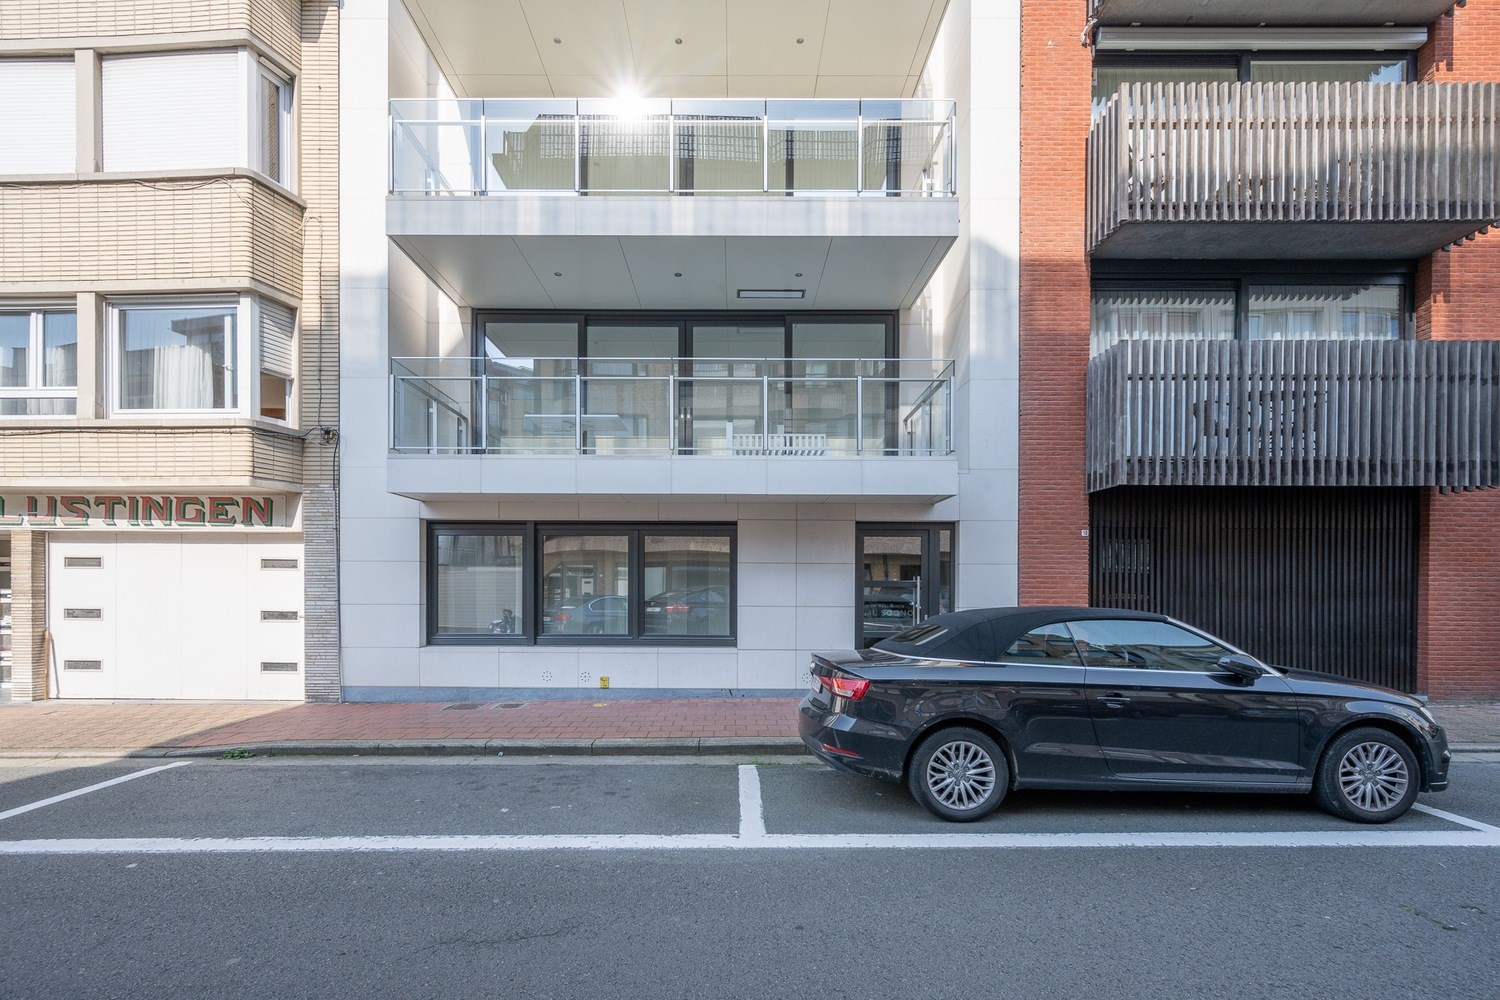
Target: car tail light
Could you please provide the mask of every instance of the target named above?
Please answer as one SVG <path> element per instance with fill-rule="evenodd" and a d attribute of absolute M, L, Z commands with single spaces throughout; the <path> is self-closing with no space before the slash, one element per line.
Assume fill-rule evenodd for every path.
<path fill-rule="evenodd" d="M 853 758 L 859 757 L 859 753 L 848 750 L 823 742 L 822 747 L 827 752 L 839 756 Z"/>
<path fill-rule="evenodd" d="M 671 604 L 664 607 L 664 612 L 671 614 L 684 614 L 691 611 L 690 605 L 684 604 Z"/>
<path fill-rule="evenodd" d="M 552 617 L 553 622 L 565 622 L 571 620 L 571 614 L 567 612 L 559 612 Z"/>
<path fill-rule="evenodd" d="M 840 674 L 825 675 L 819 674 L 817 677 L 821 685 L 835 695 L 854 701 L 861 700 L 869 689 L 871 683 L 868 679 L 858 678 Z"/>

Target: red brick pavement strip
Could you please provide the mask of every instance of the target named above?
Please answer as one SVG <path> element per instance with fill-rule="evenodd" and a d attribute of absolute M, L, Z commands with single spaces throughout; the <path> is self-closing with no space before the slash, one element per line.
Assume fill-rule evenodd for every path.
<path fill-rule="evenodd" d="M 583 701 L 530 702 L 513 709 L 486 703 L 475 709 L 455 709 L 444 703 L 368 703 L 335 705 L 131 703 L 45 703 L 0 705 L 0 750 L 136 750 L 156 747 L 181 748 L 296 742 L 384 742 L 408 740 L 688 739 L 711 737 L 780 738 L 796 736 L 796 698 L 738 699 L 617 700 L 598 703 Z"/>
<path fill-rule="evenodd" d="M 370 703 L 327 705 L 272 703 L 70 702 L 0 705 L 0 751 L 125 751 L 158 748 L 192 748 L 297 743 L 367 744 L 406 741 L 523 741 L 621 739 L 783 739 L 796 736 L 796 698 L 684 699 L 669 700 L 553 701 L 503 708 L 492 702 L 473 709 L 456 709 L 446 703 Z M 1454 744 L 1500 745 L 1500 702 L 1471 702 L 1433 705 Z"/>

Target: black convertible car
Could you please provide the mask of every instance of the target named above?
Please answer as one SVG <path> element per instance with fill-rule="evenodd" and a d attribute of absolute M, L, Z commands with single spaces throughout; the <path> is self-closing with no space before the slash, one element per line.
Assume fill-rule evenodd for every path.
<path fill-rule="evenodd" d="M 1380 824 L 1404 815 L 1419 792 L 1446 789 L 1450 755 L 1444 733 L 1420 697 L 1326 674 L 1268 666 L 1231 645 L 1165 616 L 1121 610 L 1067 607 L 1030 607 L 964 611 L 934 616 L 864 650 L 815 654 L 812 665 L 813 689 L 800 706 L 800 733 L 815 755 L 839 769 L 905 781 L 917 800 L 942 819 L 969 822 L 991 813 L 1011 788 L 1124 789 L 1313 793 L 1322 808 L 1353 821 Z"/>

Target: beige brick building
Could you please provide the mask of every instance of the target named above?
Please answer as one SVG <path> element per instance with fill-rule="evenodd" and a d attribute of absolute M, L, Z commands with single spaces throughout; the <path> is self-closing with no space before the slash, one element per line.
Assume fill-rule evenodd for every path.
<path fill-rule="evenodd" d="M 334 499 L 337 449 L 338 7 L 336 0 L 231 0 L 210 4 L 173 0 L 106 0 L 96 3 L 15 0 L 0 7 L 0 394 L 0 580 L 7 626 L 4 678 L 12 698 L 338 698 Z"/>

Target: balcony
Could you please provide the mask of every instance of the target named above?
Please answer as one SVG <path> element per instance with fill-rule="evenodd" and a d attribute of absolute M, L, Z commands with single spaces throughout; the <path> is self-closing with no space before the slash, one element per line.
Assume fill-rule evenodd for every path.
<path fill-rule="evenodd" d="M 635 498 L 831 498 L 931 502 L 957 493 L 957 462 L 953 452 L 953 363 L 927 360 L 543 359 L 398 358 L 392 361 L 389 487 L 395 493 L 426 499 L 478 497 L 503 493 L 525 496 L 629 495 Z"/>
<path fill-rule="evenodd" d="M 1122 342 L 1090 360 L 1088 373 L 1087 475 L 1090 492 L 1125 485 L 1356 486 L 1429 486 L 1462 491 L 1500 486 L 1500 341 L 1133 341 Z"/>
<path fill-rule="evenodd" d="M 1144 26 L 1351 26 L 1426 25 L 1453 9 L 1454 0 L 1322 0 L 1314 3 L 1307 0 L 1089 0 L 1089 17 L 1100 25 L 1117 26 L 1139 25 Z"/>
<path fill-rule="evenodd" d="M 740 291 L 776 291 L 811 308 L 902 308 L 913 302 L 958 235 L 953 104 L 945 100 L 689 100 L 636 102 L 547 100 L 391 101 L 391 182 L 386 231 L 448 294 L 464 305 L 518 308 L 742 308 L 754 306 Z"/>
<path fill-rule="evenodd" d="M 1089 138 L 1088 247 L 1098 258 L 1297 258 L 1419 257 L 1471 236 L 1500 220 L 1500 111 L 1500 84 L 1339 84 L 1223 83 L 1219 84 L 1128 84 L 1119 90 L 1093 125 Z"/>

